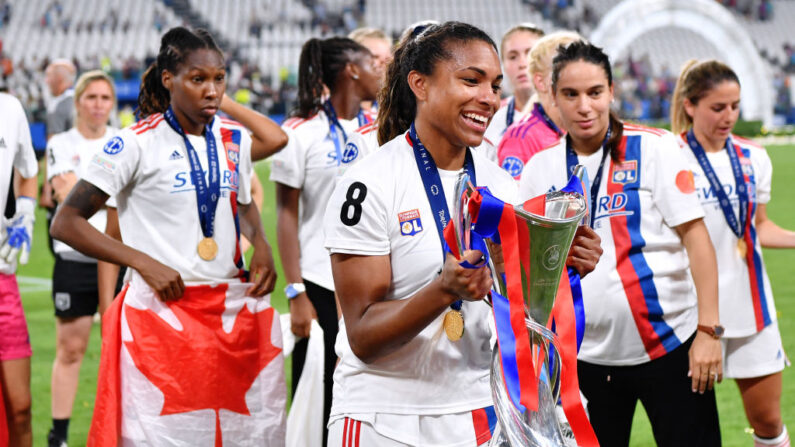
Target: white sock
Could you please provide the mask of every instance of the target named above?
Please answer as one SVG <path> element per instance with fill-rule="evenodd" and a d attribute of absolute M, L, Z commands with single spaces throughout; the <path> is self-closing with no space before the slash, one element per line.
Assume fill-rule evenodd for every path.
<path fill-rule="evenodd" d="M 753 435 L 755 447 L 790 447 L 790 440 L 786 426 L 783 426 L 782 432 L 778 436 L 774 438 L 761 438 L 756 435 Z"/>

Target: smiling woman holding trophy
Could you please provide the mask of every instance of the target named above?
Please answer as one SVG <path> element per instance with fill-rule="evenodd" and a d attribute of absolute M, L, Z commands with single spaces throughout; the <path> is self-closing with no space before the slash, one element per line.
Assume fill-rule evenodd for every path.
<path fill-rule="evenodd" d="M 330 446 L 347 445 L 351 440 L 362 445 L 397 446 L 415 445 L 474 446 L 488 444 L 496 422 L 489 389 L 490 341 L 490 308 L 482 301 L 493 284 L 479 250 L 464 251 L 459 259 L 445 251 L 444 234 L 454 202 L 454 186 L 461 171 L 466 172 L 474 185 L 489 187 L 496 197 L 512 201 L 517 190 L 514 181 L 503 170 L 470 149 L 479 145 L 489 121 L 499 106 L 499 94 L 502 77 L 495 44 L 484 32 L 468 24 L 450 22 L 431 27 L 397 49 L 379 100 L 379 150 L 346 172 L 334 191 L 325 215 L 326 246 L 330 249 L 335 284 L 344 317 L 336 347 L 341 360 L 335 372 L 335 385 L 329 431 Z M 598 257 L 592 246 L 584 243 L 576 262 L 594 265 Z"/>
<path fill-rule="evenodd" d="M 666 131 L 622 123 L 609 111 L 614 89 L 608 56 L 593 45 L 578 41 L 560 48 L 553 62 L 552 91 L 567 134 L 558 144 L 533 156 L 525 167 L 520 184 L 521 199 L 564 186 L 573 167 L 584 164 L 593 183 L 591 197 L 594 211 L 589 222 L 602 239 L 605 252 L 598 266 L 582 283 L 586 321 L 584 338 L 578 358 L 579 386 L 587 399 L 590 421 L 602 446 L 628 446 L 633 415 L 639 399 L 649 415 L 658 446 L 721 445 L 713 383 L 721 380 L 722 371 L 717 293 L 717 272 L 715 254 L 702 219 L 704 215 L 693 185 L 693 177 L 673 135 Z"/>

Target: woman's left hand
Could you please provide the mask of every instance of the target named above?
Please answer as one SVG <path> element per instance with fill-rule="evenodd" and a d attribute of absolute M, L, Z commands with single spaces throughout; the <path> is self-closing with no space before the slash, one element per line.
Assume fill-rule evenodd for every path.
<path fill-rule="evenodd" d="M 601 239 L 595 231 L 586 225 L 580 225 L 577 230 L 567 257 L 566 265 L 574 267 L 579 273 L 581 277 L 585 277 L 589 273 L 594 270 L 603 252 L 601 245 Z"/>
<path fill-rule="evenodd" d="M 688 376 L 691 377 L 692 385 L 692 391 L 703 394 L 705 390 L 711 390 L 715 382 L 720 383 L 723 377 L 721 344 L 719 340 L 698 330 L 689 352 L 689 369 Z"/>
<path fill-rule="evenodd" d="M 247 295 L 254 297 L 261 297 L 273 291 L 276 280 L 276 272 L 274 262 L 270 245 L 264 239 L 260 239 L 254 242 L 254 251 L 251 259 L 249 280 L 254 283 L 246 292 Z"/>

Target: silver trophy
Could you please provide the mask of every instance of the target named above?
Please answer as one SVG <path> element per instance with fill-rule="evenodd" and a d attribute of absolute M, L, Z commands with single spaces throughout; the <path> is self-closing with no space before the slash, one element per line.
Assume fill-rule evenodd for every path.
<path fill-rule="evenodd" d="M 521 270 L 527 327 L 534 359 L 544 358 L 543 364 L 535 365 L 538 372 L 538 390 L 539 400 L 538 411 L 525 410 L 523 414 L 513 405 L 503 380 L 500 355 L 496 345 L 493 352 L 491 374 L 491 386 L 495 409 L 499 423 L 491 442 L 490 446 L 567 446 L 572 441 L 570 436 L 564 436 L 556 409 L 560 391 L 561 353 L 556 334 L 547 328 L 567 255 L 578 226 L 587 212 L 587 202 L 584 196 L 578 193 L 555 191 L 546 194 L 544 215 L 538 215 L 527 211 L 521 206 L 514 206 L 517 224 L 524 223 L 529 231 L 530 249 L 529 277 L 523 264 Z M 456 187 L 456 204 L 453 219 L 457 235 L 459 254 L 471 247 L 471 218 L 469 214 L 469 200 L 474 188 L 465 172 L 459 177 Z M 486 242 L 494 290 L 507 297 L 507 289 L 505 281 L 505 262 L 501 245 L 488 238 Z M 585 169 L 578 166 L 575 171 L 581 179 Z"/>

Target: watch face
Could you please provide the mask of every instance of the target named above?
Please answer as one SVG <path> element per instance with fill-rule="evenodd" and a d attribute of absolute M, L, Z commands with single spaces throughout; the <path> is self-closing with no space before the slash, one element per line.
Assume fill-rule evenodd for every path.
<path fill-rule="evenodd" d="M 717 326 L 714 326 L 714 332 L 716 337 L 720 337 L 724 334 L 725 330 L 723 326 L 719 325 L 715 325 Z"/>

